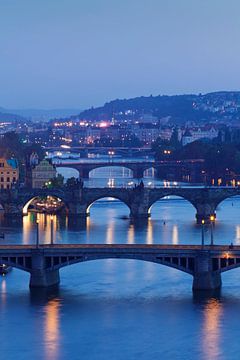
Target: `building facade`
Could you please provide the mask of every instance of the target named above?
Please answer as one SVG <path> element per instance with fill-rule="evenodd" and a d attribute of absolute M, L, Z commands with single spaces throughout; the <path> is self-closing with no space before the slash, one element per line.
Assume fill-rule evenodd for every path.
<path fill-rule="evenodd" d="M 32 188 L 43 188 L 49 180 L 55 177 L 56 177 L 56 172 L 57 174 L 56 168 L 45 159 L 44 159 L 37 165 L 32 169 L 32 177 L 31 175 L 32 181 Z"/>
<path fill-rule="evenodd" d="M 9 189 L 15 184 L 16 184 L 19 178 L 19 170 L 18 163 L 16 159 L 10 159 L 0 158 L 0 188 L 3 189 Z"/>

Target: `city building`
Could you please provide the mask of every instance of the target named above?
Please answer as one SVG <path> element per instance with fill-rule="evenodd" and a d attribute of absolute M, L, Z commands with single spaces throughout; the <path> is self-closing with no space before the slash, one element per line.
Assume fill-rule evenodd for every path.
<path fill-rule="evenodd" d="M 44 159 L 31 170 L 31 184 L 32 188 L 43 188 L 49 180 L 55 177 L 57 172 L 55 167 L 45 159 Z"/>
<path fill-rule="evenodd" d="M 200 127 L 194 128 L 190 128 L 186 129 L 186 130 L 182 137 L 182 145 L 184 146 L 188 144 L 189 143 L 202 139 L 209 139 L 211 140 L 217 137 L 219 132 L 218 130 L 213 127 L 206 126 L 201 128 Z"/>
<path fill-rule="evenodd" d="M 9 189 L 18 181 L 19 177 L 19 170 L 18 163 L 16 159 L 10 159 L 0 158 L 0 188 L 3 189 Z"/>

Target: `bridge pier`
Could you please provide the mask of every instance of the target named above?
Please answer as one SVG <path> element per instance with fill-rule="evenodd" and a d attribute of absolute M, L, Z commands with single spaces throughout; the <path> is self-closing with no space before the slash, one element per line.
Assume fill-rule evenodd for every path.
<path fill-rule="evenodd" d="M 30 282 L 29 286 L 32 288 L 34 288 L 56 286 L 60 283 L 59 270 L 36 270 L 36 269 L 32 271 L 30 277 Z"/>
<path fill-rule="evenodd" d="M 89 211 L 87 210 L 87 206 L 86 204 L 82 204 L 76 201 L 77 202 L 72 202 L 68 204 L 69 213 L 68 214 L 69 218 L 73 218 L 71 219 L 78 218 L 85 219 L 88 215 L 89 217 Z"/>
<path fill-rule="evenodd" d="M 130 218 L 136 220 L 143 219 L 147 219 L 150 217 L 149 204 L 149 196 L 148 191 L 143 192 L 143 191 L 141 188 L 140 190 L 136 189 L 135 192 L 136 192 L 133 200 L 130 204 Z"/>
<path fill-rule="evenodd" d="M 217 289 L 221 287 L 221 273 L 216 271 L 213 271 L 212 267 L 211 256 L 210 258 L 209 253 L 210 252 L 202 250 L 204 251 L 199 251 L 199 252 L 195 259 L 195 268 L 193 276 L 193 291 L 204 290 L 213 290 Z"/>
<path fill-rule="evenodd" d="M 142 179 L 144 176 L 144 170 L 140 168 L 135 168 L 137 169 L 132 169 L 133 178 L 138 179 Z"/>
<path fill-rule="evenodd" d="M 216 214 L 215 209 L 216 211 L 216 207 L 214 204 L 210 204 L 206 203 L 207 204 L 197 204 L 196 207 L 197 211 L 196 216 L 196 220 L 197 224 L 202 224 L 202 220 L 204 220 L 205 224 L 210 224 L 211 222 L 211 218 L 213 215 L 215 220 L 216 218 Z"/>
<path fill-rule="evenodd" d="M 29 286 L 32 288 L 39 288 L 44 287 L 57 286 L 60 281 L 59 272 L 58 268 L 57 270 L 46 269 L 45 259 L 44 254 L 40 251 L 36 249 L 37 250 L 33 250 L 32 259 L 32 268 L 30 272 L 30 281 Z"/>

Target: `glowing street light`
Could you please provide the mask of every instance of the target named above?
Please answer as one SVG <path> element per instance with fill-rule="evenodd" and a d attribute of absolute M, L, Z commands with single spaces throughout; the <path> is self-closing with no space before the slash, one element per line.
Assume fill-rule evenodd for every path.
<path fill-rule="evenodd" d="M 54 242 L 53 241 L 53 215 L 50 215 L 50 242 L 52 246 Z"/>
<path fill-rule="evenodd" d="M 39 246 L 39 221 L 40 220 L 36 219 L 36 247 L 38 250 Z"/>
<path fill-rule="evenodd" d="M 202 242 L 201 243 L 203 249 L 204 247 L 204 229 L 205 221 L 203 218 L 201 222 L 202 226 Z"/>
<path fill-rule="evenodd" d="M 214 245 L 213 236 L 213 225 L 215 220 L 215 216 L 213 215 L 210 216 L 211 230 L 211 246 Z"/>

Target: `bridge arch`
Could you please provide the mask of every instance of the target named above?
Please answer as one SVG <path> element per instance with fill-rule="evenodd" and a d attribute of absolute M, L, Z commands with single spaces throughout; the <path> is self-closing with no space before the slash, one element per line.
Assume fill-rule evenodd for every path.
<path fill-rule="evenodd" d="M 227 195 L 220 197 L 222 198 L 219 198 L 215 201 L 216 209 L 218 209 L 216 208 L 224 202 L 224 201 L 229 200 L 234 200 L 234 198 L 239 198 L 240 200 L 240 190 L 239 193 L 235 194 L 237 193 L 233 194 L 225 194 Z"/>
<path fill-rule="evenodd" d="M 240 212 L 240 194 L 234 194 L 236 195 L 227 196 L 216 202 L 215 209 L 217 218 L 221 223 L 221 221 L 227 224 L 236 224 L 239 228 Z"/>
<path fill-rule="evenodd" d="M 80 177 L 80 173 L 78 169 L 76 167 L 72 166 L 69 163 L 69 166 L 64 166 L 64 167 L 60 165 L 57 167 L 57 171 L 60 175 L 64 176 L 64 179 L 68 179 L 73 177 L 77 179 L 81 178 Z"/>
<path fill-rule="evenodd" d="M 86 213 L 88 217 L 90 214 L 90 210 L 91 208 L 97 201 L 107 199 L 110 201 L 112 201 L 116 200 L 122 203 L 127 206 L 128 209 L 131 210 L 131 208 L 127 201 L 120 196 L 115 195 L 113 196 L 111 195 L 110 197 L 107 193 L 106 195 L 97 196 L 93 199 L 90 200 L 87 204 L 86 209 Z"/>
<path fill-rule="evenodd" d="M 152 209 L 154 205 L 162 200 L 168 200 L 166 199 L 172 200 L 174 199 L 168 199 L 170 198 L 181 199 L 185 201 L 193 207 L 193 209 L 197 210 L 197 209 L 194 203 L 189 199 L 187 197 L 176 194 L 176 195 L 170 192 L 169 194 L 165 194 L 167 193 L 158 196 L 157 198 L 153 199 L 150 201 L 148 211 L 150 217 L 152 210 Z"/>
<path fill-rule="evenodd" d="M 156 167 L 152 166 L 148 166 L 150 167 L 145 168 L 143 172 L 143 177 L 146 178 L 152 178 L 156 177 L 157 173 L 157 171 Z"/>
<path fill-rule="evenodd" d="M 62 201 L 66 209 L 68 210 L 68 206 L 63 197 L 59 196 L 60 195 L 49 193 L 50 194 L 46 193 L 47 194 L 32 195 L 26 199 L 25 200 L 22 207 L 22 214 L 27 216 L 29 207 L 33 201 L 39 198 L 43 198 L 50 196 L 59 200 Z"/>
<path fill-rule="evenodd" d="M 54 265 L 50 270 L 58 270 L 62 268 L 67 266 L 72 265 L 79 263 L 92 261 L 112 259 L 125 260 L 134 260 L 154 263 L 175 269 L 181 271 L 190 275 L 193 275 L 194 271 L 194 262 L 188 263 L 184 257 L 180 260 L 176 257 L 168 258 L 164 258 L 154 259 L 150 257 L 145 259 L 142 255 L 138 255 L 125 254 L 120 256 L 119 254 L 114 255 L 114 254 L 104 256 L 94 255 L 89 255 L 85 257 L 76 257 L 72 259 L 67 259 L 67 261 L 61 262 L 61 258 L 59 263 Z"/>
<path fill-rule="evenodd" d="M 104 178 L 113 176 L 115 178 L 119 177 L 120 178 L 133 178 L 134 173 L 133 169 L 129 166 L 128 166 L 123 163 L 123 165 L 116 164 L 111 163 L 107 164 L 100 164 L 95 166 L 89 170 L 88 177 L 91 178 L 96 178 L 98 177 L 93 175 L 96 173 L 98 173 L 99 168 L 107 173 L 108 171 L 108 174 L 104 174 L 102 177 Z"/>

